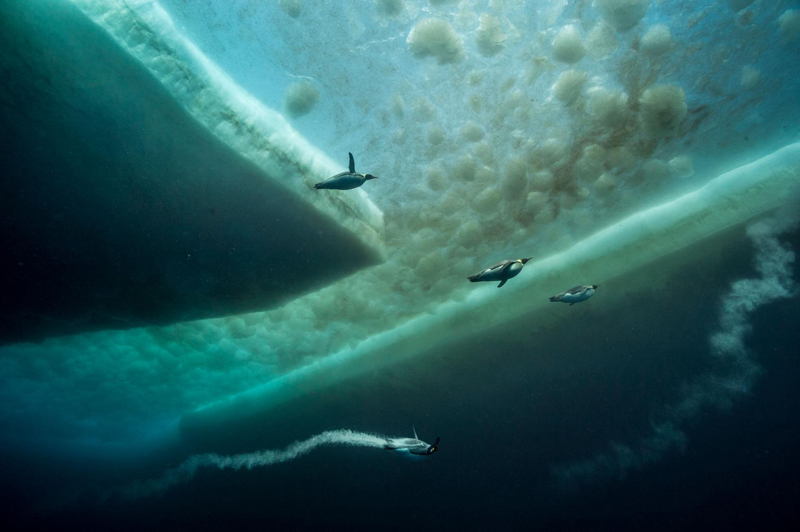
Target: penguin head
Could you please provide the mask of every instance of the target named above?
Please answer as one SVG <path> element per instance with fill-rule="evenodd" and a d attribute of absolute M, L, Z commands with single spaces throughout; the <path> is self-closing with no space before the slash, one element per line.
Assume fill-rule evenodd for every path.
<path fill-rule="evenodd" d="M 439 446 L 440 439 L 441 438 L 437 437 L 434 443 L 428 449 L 426 454 L 430 455 L 438 451 L 439 449 L 438 445 Z"/>
<path fill-rule="evenodd" d="M 369 174 L 365 174 L 365 180 L 377 179 L 379 177 Z"/>
<path fill-rule="evenodd" d="M 520 261 L 523 265 L 527 263 L 532 258 L 524 258 L 520 259 Z"/>
<path fill-rule="evenodd" d="M 595 290 L 600 286 L 598 285 L 591 285 L 591 288 Z"/>

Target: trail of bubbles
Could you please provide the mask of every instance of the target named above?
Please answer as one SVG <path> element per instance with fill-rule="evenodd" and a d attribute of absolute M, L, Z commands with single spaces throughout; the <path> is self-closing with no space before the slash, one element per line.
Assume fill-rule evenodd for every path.
<path fill-rule="evenodd" d="M 610 449 L 586 460 L 554 467 L 553 472 L 560 486 L 568 491 L 608 478 L 623 478 L 632 470 L 638 470 L 661 459 L 671 449 L 683 449 L 686 444 L 686 437 L 680 426 L 696 417 L 703 408 L 711 406 L 721 408 L 728 408 L 734 399 L 749 392 L 761 369 L 745 345 L 745 336 L 751 331 L 750 316 L 759 307 L 780 299 L 790 298 L 797 292 L 792 275 L 792 264 L 796 256 L 779 241 L 779 235 L 797 226 L 798 220 L 794 212 L 788 216 L 781 215 L 753 224 L 747 228 L 747 235 L 755 246 L 755 265 L 760 277 L 735 281 L 721 303 L 719 329 L 711 334 L 709 341 L 712 355 L 719 362 L 714 372 L 702 376 L 684 388 L 680 400 L 667 408 L 665 416 L 659 421 L 653 423 L 651 433 L 632 444 L 612 444 Z"/>
<path fill-rule="evenodd" d="M 266 450 L 229 456 L 225 456 L 212 453 L 192 456 L 175 468 L 167 470 L 161 477 L 144 481 L 139 481 L 110 493 L 108 497 L 118 494 L 127 499 L 135 499 L 162 494 L 175 486 L 192 480 L 198 469 L 205 467 L 216 467 L 220 469 L 249 469 L 268 466 L 293 460 L 310 452 L 318 447 L 326 445 L 344 445 L 362 447 L 383 448 L 386 438 L 370 434 L 344 430 L 336 430 L 321 433 L 306 440 L 295 442 L 281 450 Z"/>

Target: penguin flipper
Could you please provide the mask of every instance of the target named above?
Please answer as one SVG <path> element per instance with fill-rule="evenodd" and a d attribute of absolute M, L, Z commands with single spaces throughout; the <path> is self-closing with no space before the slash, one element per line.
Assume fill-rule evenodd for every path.
<path fill-rule="evenodd" d="M 351 173 L 355 173 L 355 167 L 354 158 L 352 154 L 353 153 L 348 153 L 349 157 L 349 172 Z"/>
<path fill-rule="evenodd" d="M 505 283 L 506 285 L 507 279 L 504 279 L 498 284 L 497 288 L 503 287 Z"/>

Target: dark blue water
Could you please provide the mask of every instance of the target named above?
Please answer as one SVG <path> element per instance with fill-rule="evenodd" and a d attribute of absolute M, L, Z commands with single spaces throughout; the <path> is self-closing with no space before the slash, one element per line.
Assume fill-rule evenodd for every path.
<path fill-rule="evenodd" d="M 693 271 L 703 278 L 687 281 L 685 268 L 668 280 L 663 300 L 629 301 L 636 312 L 595 313 L 572 335 L 580 341 L 564 346 L 564 326 L 532 334 L 523 320 L 513 325 L 519 332 L 513 339 L 504 334 L 466 342 L 430 356 L 425 365 L 405 364 L 348 385 L 299 400 L 281 411 L 204 433 L 185 434 L 171 450 L 125 460 L 70 459 L 6 451 L 3 456 L 3 499 L 8 502 L 5 518 L 20 528 L 242 530 L 272 528 L 298 530 L 339 529 L 363 530 L 444 529 L 694 530 L 757 527 L 767 530 L 791 530 L 799 522 L 797 506 L 800 429 L 794 415 L 800 405 L 796 382 L 800 367 L 796 348 L 800 335 L 794 326 L 800 307 L 797 300 L 781 301 L 755 312 L 747 342 L 762 371 L 750 393 L 736 399 L 729 410 L 708 409 L 684 427 L 687 443 L 683 451 L 668 451 L 661 460 L 619 478 L 590 479 L 578 489 L 565 491 L 553 476 L 552 465 L 590 456 L 610 441 L 631 442 L 644 435 L 664 404 L 674 399 L 685 377 L 715 370 L 708 357 L 707 336 L 716 319 L 717 298 L 673 293 L 702 280 L 714 295 L 734 278 L 754 273 L 747 260 L 748 247 L 722 254 L 730 271 Z M 376 449 L 324 447 L 292 462 L 250 471 L 200 470 L 194 480 L 155 498 L 95 504 L 91 490 L 158 475 L 192 453 L 211 449 L 222 454 L 281 447 L 296 438 L 339 427 L 389 433 L 411 432 L 399 420 L 413 422 L 422 437 L 441 435 L 441 453 L 415 463 Z"/>
<path fill-rule="evenodd" d="M 594 1 L 539 3 L 405 1 L 396 18 L 382 16 L 373 3 L 276 2 L 162 1 L 175 26 L 164 25 L 157 4 L 54 0 L 0 1 L 0 530 L 796 530 L 800 525 L 800 386 L 800 312 L 797 226 L 778 230 L 800 210 L 787 196 L 746 221 L 739 198 L 712 198 L 719 212 L 736 211 L 735 224 L 688 245 L 673 221 L 650 216 L 646 230 L 658 245 L 674 237 L 676 250 L 636 269 L 573 282 L 602 284 L 594 298 L 575 307 L 522 305 L 483 323 L 480 310 L 459 314 L 472 326 L 455 334 L 441 318 L 423 344 L 405 330 L 388 363 L 374 346 L 342 363 L 341 354 L 410 323 L 423 329 L 430 312 L 474 303 L 467 273 L 518 253 L 546 260 L 623 217 L 695 189 L 714 177 L 797 141 L 797 43 L 778 17 L 797 9 L 796 2 L 756 0 L 746 11 L 733 12 L 729 2 L 654 2 L 635 31 L 617 34 L 619 47 L 606 58 L 588 57 L 575 67 L 548 59 L 557 29 L 573 23 L 585 36 L 603 21 Z M 249 470 L 202 466 L 160 493 L 144 481 L 164 486 L 175 468 L 206 452 L 224 456 L 281 449 L 327 431 L 344 429 L 389 437 L 441 438 L 439 453 L 413 461 L 375 446 L 326 445 Z M 686 118 L 675 134 L 656 139 L 640 128 L 641 92 L 656 82 L 685 88 Z M 464 40 L 464 63 L 444 66 L 413 53 L 407 39 L 413 25 L 431 14 L 447 19 Z M 356 150 L 359 169 L 381 174 L 364 195 L 318 197 L 300 185 Z M 335 362 L 274 394 L 195 421 L 185 415 L 322 360 Z M 627 90 L 629 122 L 605 130 L 586 114 L 592 89 Z M 476 51 L 475 29 L 482 11 L 496 14 L 507 36 L 502 53 L 488 58 Z M 300 79 L 314 85 L 320 97 L 304 117 L 278 118 L 288 86 Z M 553 101 L 552 86 L 560 72 L 585 68 L 589 82 L 573 107 Z M 645 28 L 670 24 L 676 48 L 661 60 L 640 55 Z M 549 297 L 523 280 L 525 273 L 495 294 Z M 799 173 L 790 150 L 764 187 Z M 184 34 L 221 68 L 212 72 L 181 45 Z M 695 176 L 671 174 L 668 162 L 679 156 L 694 160 Z M 538 149 L 563 144 L 562 159 L 543 166 Z M 485 132 L 482 142 L 468 142 L 460 132 L 468 122 Z M 621 147 L 633 154 L 630 168 L 612 162 L 611 151 Z M 742 84 L 743 67 L 759 70 L 762 81 L 748 88 Z M 650 241 L 641 235 L 628 252 L 633 264 Z M 753 307 L 724 321 L 731 300 Z M 760 222 L 773 231 L 749 237 L 747 227 Z M 757 269 L 767 259 L 768 266 L 787 266 L 792 275 Z M 541 191 L 541 171 L 552 172 L 550 188 Z M 131 485 L 141 488 L 141 498 L 125 496 Z"/>

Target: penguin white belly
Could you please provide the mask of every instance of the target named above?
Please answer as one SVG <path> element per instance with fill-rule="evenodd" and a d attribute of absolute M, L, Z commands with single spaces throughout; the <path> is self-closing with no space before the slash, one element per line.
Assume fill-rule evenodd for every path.
<path fill-rule="evenodd" d="M 393 452 L 397 455 L 407 460 L 423 460 L 427 457 L 425 456 L 411 453 L 408 449 L 401 449 Z"/>
<path fill-rule="evenodd" d="M 582 293 L 576 294 L 567 294 L 562 297 L 561 301 L 568 303 L 575 303 L 584 301 L 588 299 L 596 292 L 592 289 L 588 289 Z"/>
<path fill-rule="evenodd" d="M 489 270 L 482 274 L 480 278 L 487 281 L 499 281 L 512 278 L 519 274 L 522 269 L 522 264 L 518 263 L 514 263 L 505 267 L 500 267 Z"/>
<path fill-rule="evenodd" d="M 522 270 L 523 266 L 520 262 L 515 262 L 508 267 L 506 271 L 507 276 L 509 279 L 514 277 L 518 275 Z"/>

